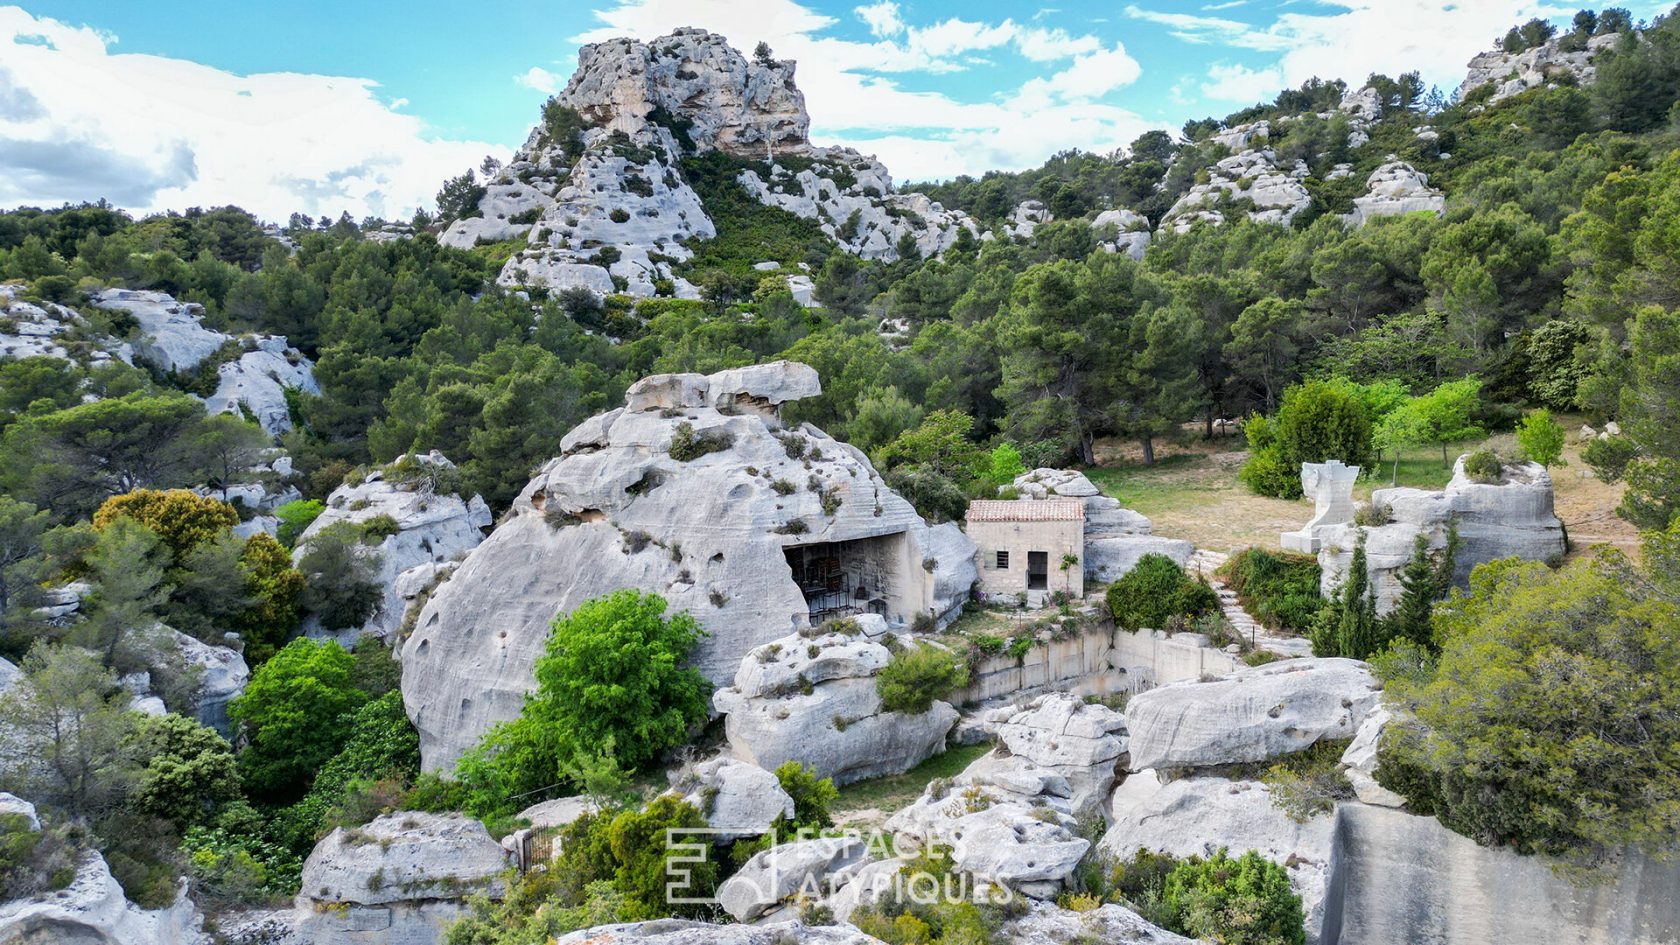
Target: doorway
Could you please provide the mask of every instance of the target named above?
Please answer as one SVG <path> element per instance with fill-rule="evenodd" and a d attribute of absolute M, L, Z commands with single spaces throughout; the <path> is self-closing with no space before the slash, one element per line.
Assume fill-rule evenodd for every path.
<path fill-rule="evenodd" d="M 1048 553 L 1041 551 L 1028 551 L 1027 590 L 1048 590 Z"/>

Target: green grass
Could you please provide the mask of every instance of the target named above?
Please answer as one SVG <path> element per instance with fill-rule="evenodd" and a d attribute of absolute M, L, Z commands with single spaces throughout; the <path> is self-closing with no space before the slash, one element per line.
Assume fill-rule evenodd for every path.
<path fill-rule="evenodd" d="M 1106 495 L 1117 498 L 1127 507 L 1147 515 L 1153 510 L 1174 507 L 1184 500 L 1186 492 L 1200 492 L 1196 482 L 1204 472 L 1210 475 L 1219 475 L 1206 455 L 1195 453 L 1183 453 L 1162 458 L 1152 466 L 1139 465 L 1094 467 L 1085 470 L 1086 475 Z"/>
<path fill-rule="evenodd" d="M 905 773 L 853 783 L 839 789 L 839 796 L 834 806 L 836 812 L 874 808 L 889 813 L 904 807 L 919 797 L 927 784 L 936 779 L 953 777 L 991 749 L 989 744 L 969 746 L 957 746 L 927 760 Z"/>

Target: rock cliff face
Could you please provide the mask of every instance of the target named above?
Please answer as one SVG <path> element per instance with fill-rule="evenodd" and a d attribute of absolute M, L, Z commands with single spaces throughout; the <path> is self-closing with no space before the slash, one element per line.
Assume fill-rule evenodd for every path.
<path fill-rule="evenodd" d="M 1623 34 L 1609 33 L 1588 38 L 1585 50 L 1565 51 L 1560 44 L 1564 37 L 1559 37 L 1539 46 L 1516 53 L 1495 49 L 1478 54 L 1469 61 L 1466 78 L 1458 90 L 1461 98 L 1492 82 L 1494 89 L 1487 101 L 1492 104 L 1534 88 L 1554 83 L 1561 78 L 1580 84 L 1590 84 L 1596 77 L 1596 68 L 1593 61 L 1601 51 L 1621 40 Z"/>
<path fill-rule="evenodd" d="M 132 362 L 132 346 L 118 340 L 95 336 L 87 320 L 73 309 L 55 303 L 24 301 L 27 286 L 17 284 L 0 284 L 0 316 L 4 316 L 0 334 L 0 358 L 24 358 L 34 356 L 46 356 L 69 360 L 73 357 L 69 344 L 77 350 L 77 358 L 86 360 L 89 365 L 107 364 L 114 360 Z"/>
<path fill-rule="evenodd" d="M 500 525 L 426 604 L 403 651 L 405 703 L 419 729 L 427 770 L 448 769 L 493 723 L 517 717 L 554 615 L 626 586 L 665 596 L 673 611 L 691 611 L 709 633 L 693 662 L 716 683 L 731 680 L 748 650 L 811 624 L 812 607 L 792 569 L 805 558 L 835 560 L 833 579 L 849 585 L 833 592 L 807 568 L 807 591 L 832 596 L 835 608 L 875 609 L 890 621 L 908 623 L 922 613 L 944 619 L 962 604 L 974 580 L 974 548 L 953 524 L 930 529 L 907 502 L 890 490 L 861 452 L 808 425 L 787 430 L 778 418 L 779 405 L 821 391 L 816 373 L 806 365 L 780 362 L 711 375 L 663 375 L 642 379 L 627 392 L 625 407 L 589 419 L 564 438 L 562 455 L 548 462 L 524 490 Z"/>
<path fill-rule="evenodd" d="M 1172 206 L 1162 223 L 1183 232 L 1199 221 L 1221 223 L 1231 206 L 1244 207 L 1250 220 L 1287 225 L 1313 201 L 1302 182 L 1310 173 L 1303 161 L 1287 167 L 1278 163 L 1277 155 L 1269 149 L 1246 150 L 1220 160 L 1211 168 L 1209 182 L 1195 185 Z"/>
<path fill-rule="evenodd" d="M 180 895 L 174 905 L 160 910 L 145 910 L 128 901 L 100 853 L 89 851 L 82 856 L 70 885 L 56 892 L 0 903 L 0 941 L 12 945 L 203 945 L 208 945 L 210 938 L 201 931 L 202 918 L 186 895 Z M 27 816 L 35 816 L 31 805 Z"/>
<path fill-rule="evenodd" d="M 1372 505 L 1389 509 L 1391 523 L 1375 527 L 1344 524 L 1322 530 L 1323 548 L 1319 553 L 1324 593 L 1329 594 L 1342 583 L 1361 532 L 1365 538 L 1369 572 L 1379 612 L 1386 613 L 1400 597 L 1398 572 L 1412 556 L 1416 535 L 1427 534 L 1432 550 L 1445 547 L 1449 525 L 1457 524 L 1461 545 L 1455 557 L 1455 584 L 1465 586 L 1475 565 L 1510 555 L 1541 562 L 1563 556 L 1567 548 L 1562 523 L 1554 514 L 1552 482 L 1546 470 L 1533 462 L 1505 466 L 1499 484 L 1482 484 L 1469 479 L 1464 470 L 1464 457 L 1458 458 L 1451 481 L 1441 492 L 1398 487 L 1373 491 Z"/>
<path fill-rule="evenodd" d="M 1442 214 L 1445 204 L 1445 198 L 1441 191 L 1429 186 L 1428 177 L 1407 163 L 1395 161 L 1382 165 L 1367 178 L 1367 194 L 1354 199 L 1355 210 L 1346 218 L 1355 226 L 1363 225 L 1378 217 L 1401 215 L 1421 211 Z"/>

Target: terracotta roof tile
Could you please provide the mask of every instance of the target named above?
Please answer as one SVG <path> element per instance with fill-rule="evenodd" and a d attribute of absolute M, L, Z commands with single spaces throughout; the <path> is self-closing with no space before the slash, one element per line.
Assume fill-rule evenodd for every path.
<path fill-rule="evenodd" d="M 1040 500 L 976 500 L 969 503 L 966 519 L 971 522 L 1030 522 L 1053 521 L 1083 521 L 1085 514 L 1084 504 L 1081 500 L 1060 498 Z"/>

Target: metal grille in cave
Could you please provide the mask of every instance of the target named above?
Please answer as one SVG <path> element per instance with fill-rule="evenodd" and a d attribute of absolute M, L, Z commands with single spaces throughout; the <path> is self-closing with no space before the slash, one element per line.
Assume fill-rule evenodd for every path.
<path fill-rule="evenodd" d="M 886 615 L 893 591 L 892 572 L 886 560 L 893 552 L 891 540 L 902 536 L 883 536 L 878 538 L 785 547 L 784 552 L 794 579 L 806 601 L 809 619 L 814 625 L 830 619 L 870 612 Z"/>

